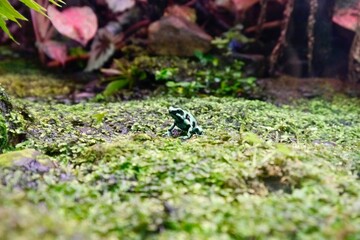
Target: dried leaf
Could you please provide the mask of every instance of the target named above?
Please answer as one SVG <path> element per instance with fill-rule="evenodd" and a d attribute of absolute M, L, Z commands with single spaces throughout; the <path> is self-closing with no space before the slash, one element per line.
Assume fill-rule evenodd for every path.
<path fill-rule="evenodd" d="M 185 19 L 187 21 L 195 23 L 196 21 L 196 15 L 195 10 L 189 7 L 176 5 L 174 5 L 167 7 L 165 10 L 165 16 L 169 16 L 170 15 Z"/>
<path fill-rule="evenodd" d="M 110 32 L 105 29 L 100 29 L 92 44 L 90 53 L 90 57 L 86 68 L 85 71 L 91 71 L 99 68 L 114 54 L 115 50 L 115 46 L 113 36 Z"/>
<path fill-rule="evenodd" d="M 98 23 L 97 18 L 95 14 L 90 7 L 72 7 L 68 8 L 62 12 L 59 12 L 55 7 L 50 5 L 48 8 L 48 14 L 52 23 L 57 30 L 62 34 L 80 43 L 84 46 L 94 37 L 98 28 Z"/>
<path fill-rule="evenodd" d="M 135 0 L 106 0 L 107 3 L 109 8 L 110 9 L 114 12 L 122 12 L 133 7 L 135 4 Z"/>

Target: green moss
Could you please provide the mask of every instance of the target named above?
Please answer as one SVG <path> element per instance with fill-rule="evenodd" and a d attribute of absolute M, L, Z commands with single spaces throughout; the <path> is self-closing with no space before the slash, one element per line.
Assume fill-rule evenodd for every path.
<path fill-rule="evenodd" d="M 31 74 L 24 75 L 26 74 L 6 73 L 8 74 L 3 74 L 0 78 L 0 83 L 6 90 L 10 94 L 14 96 L 23 98 L 27 97 L 46 98 L 69 94 L 73 86 L 64 80 L 60 79 L 50 76 L 45 76 L 41 73 Z"/>
<path fill-rule="evenodd" d="M 286 106 L 276 106 L 269 103 L 230 98 L 163 98 L 115 103 L 87 103 L 70 106 L 50 103 L 36 103 L 24 101 L 36 119 L 28 128 L 28 140 L 17 148 L 34 148 L 52 156 L 63 170 L 53 169 L 44 174 L 26 172 L 16 169 L 0 169 L 0 216 L 6 207 L 12 211 L 5 211 L 6 220 L 22 216 L 22 230 L 6 221 L 0 223 L 0 235 L 31 239 L 39 238 L 43 232 L 48 232 L 52 238 L 68 238 L 81 235 L 85 238 L 128 239 L 311 239 L 358 239 L 360 235 L 360 215 L 358 209 L 360 194 L 359 178 L 360 140 L 360 100 L 342 97 L 326 101 L 321 99 L 305 100 Z M 172 122 L 166 111 L 170 105 L 180 106 L 192 112 L 204 130 L 204 134 L 183 142 L 175 137 L 162 137 Z M 41 233 L 33 233 L 34 226 L 45 226 Z M 67 231 L 57 231 L 56 224 Z"/>
<path fill-rule="evenodd" d="M 50 74 L 49 69 L 44 69 L 39 62 L 33 61 L 21 56 L 21 58 L 14 53 L 13 53 L 5 59 L 0 59 L 0 85 L 6 90 L 9 95 L 22 98 L 26 97 L 39 98 L 48 98 L 57 96 L 68 95 L 74 87 L 75 84 L 70 82 L 67 78 L 63 77 L 63 73 L 59 75 Z"/>
<path fill-rule="evenodd" d="M 24 58 L 19 58 L 19 56 L 16 56 L 16 53 L 11 52 L 11 49 L 9 53 L 8 51 L 8 56 L 6 56 L 6 59 L 1 59 L 0 62 L 0 71 L 1 75 L 8 74 L 6 73 L 21 74 L 25 75 L 32 74 L 38 74 L 40 73 L 39 69 L 39 65 L 37 65 L 37 62 L 32 61 L 24 60 Z"/>

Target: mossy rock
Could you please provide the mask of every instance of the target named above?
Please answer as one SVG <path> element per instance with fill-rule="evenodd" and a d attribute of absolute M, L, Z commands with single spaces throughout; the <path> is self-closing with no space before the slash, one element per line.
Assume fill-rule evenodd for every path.
<path fill-rule="evenodd" d="M 25 131 L 28 120 L 30 120 L 31 116 L 24 106 L 22 106 L 13 102 L 6 93 L 4 89 L 0 87 L 0 114 L 1 112 L 0 121 L 0 152 L 7 148 L 10 145 L 14 145 L 20 142 L 24 139 Z"/>
<path fill-rule="evenodd" d="M 1 114 L 0 119 L 0 151 L 6 147 L 8 143 L 8 137 L 6 122 L 3 116 Z"/>
<path fill-rule="evenodd" d="M 5 167 L 23 165 L 23 163 L 28 162 L 32 160 L 35 160 L 36 158 L 40 153 L 34 149 L 26 149 L 22 150 L 10 152 L 5 153 L 0 155 L 0 165 L 1 167 Z"/>
<path fill-rule="evenodd" d="M 20 98 L 26 98 L 45 99 L 69 95 L 75 87 L 74 81 L 68 79 L 68 78 L 73 79 L 69 76 L 64 77 L 64 73 L 63 71 L 58 74 L 54 73 L 54 71 L 50 72 L 42 68 L 40 64 L 25 57 L 15 57 L 10 55 L 5 58 L 7 59 L 0 59 L 0 84 L 6 91 L 9 95 Z M 76 77 L 76 82 L 79 82 L 79 77 Z"/>
<path fill-rule="evenodd" d="M 2 149 L 6 148 L 8 144 L 8 130 L 5 117 L 7 115 L 11 112 L 12 108 L 12 104 L 10 102 L 9 98 L 5 92 L 1 87 L 0 90 L 0 110 L 1 114 L 0 119 L 0 151 L 2 151 Z"/>
<path fill-rule="evenodd" d="M 343 239 L 360 239 L 360 215 L 359 211 L 360 187 L 359 183 L 360 129 L 360 99 L 339 97 L 330 100 L 316 99 L 299 101 L 291 105 L 277 106 L 269 103 L 232 98 L 154 98 L 145 100 L 103 103 L 88 102 L 83 104 L 69 105 L 22 100 L 37 119 L 26 130 L 28 138 L 20 147 L 48 154 L 36 156 L 35 160 L 43 164 L 39 158 L 44 155 L 59 165 L 44 172 L 30 167 L 38 164 L 33 160 L 31 165 L 7 165 L 0 170 L 0 236 L 4 239 L 71 239 L 75 238 L 94 239 L 335 239 L 338 235 Z M 190 111 L 204 130 L 204 134 L 184 141 L 176 137 L 163 137 L 173 121 L 167 110 L 172 104 Z"/>
<path fill-rule="evenodd" d="M 38 151 L 34 149 L 23 149 L 25 150 L 21 150 L 10 152 L 5 153 L 0 155 L 0 167 L 23 167 L 28 170 L 41 172 L 45 172 L 49 171 L 50 168 L 53 168 L 57 166 L 48 158 L 41 158 L 41 152 Z"/>

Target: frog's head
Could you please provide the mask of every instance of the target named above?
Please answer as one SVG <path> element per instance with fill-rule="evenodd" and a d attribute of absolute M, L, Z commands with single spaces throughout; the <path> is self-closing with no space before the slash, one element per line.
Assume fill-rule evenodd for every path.
<path fill-rule="evenodd" d="M 180 122 L 178 121 L 183 121 L 185 118 L 185 114 L 184 110 L 180 109 L 182 108 L 174 107 L 169 107 L 169 113 L 170 115 L 174 120 Z"/>

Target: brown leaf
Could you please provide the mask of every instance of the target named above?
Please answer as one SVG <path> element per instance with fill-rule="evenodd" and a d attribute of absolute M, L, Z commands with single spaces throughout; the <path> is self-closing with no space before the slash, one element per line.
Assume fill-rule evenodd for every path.
<path fill-rule="evenodd" d="M 174 5 L 167 7 L 165 10 L 164 16 L 173 16 L 187 20 L 187 21 L 195 23 L 196 21 L 196 15 L 195 10 L 189 7 L 176 5 Z"/>

